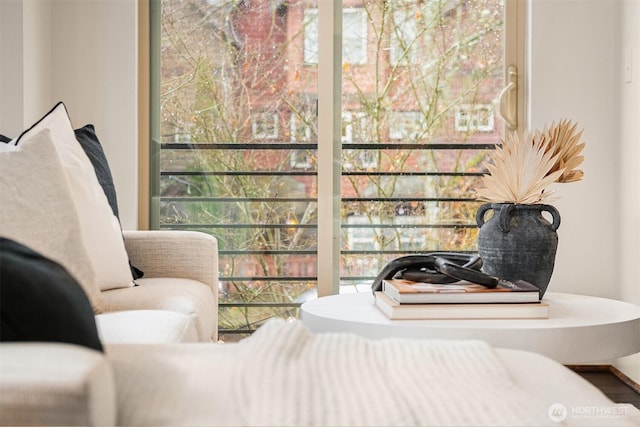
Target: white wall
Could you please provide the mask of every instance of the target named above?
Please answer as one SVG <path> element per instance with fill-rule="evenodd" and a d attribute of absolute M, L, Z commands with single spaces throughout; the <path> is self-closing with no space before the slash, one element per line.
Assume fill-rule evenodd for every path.
<path fill-rule="evenodd" d="M 615 268 L 618 253 L 618 217 L 619 113 L 616 91 L 618 80 L 615 49 L 616 37 L 615 27 L 616 3 L 608 0 L 586 1 L 556 0 L 534 0 L 531 5 L 530 26 L 529 115 L 531 128 L 539 128 L 563 118 L 575 120 L 584 131 L 583 139 L 585 143 L 584 181 L 554 186 L 560 199 L 553 203 L 559 210 L 562 220 L 559 230 L 559 244 L 556 265 L 549 290 L 612 297 L 619 296 L 618 282 L 620 277 Z"/>
<path fill-rule="evenodd" d="M 96 0 L 88 1 L 66 0 L 0 0 L 0 84 L 0 132 L 14 137 L 51 109 L 56 102 L 63 101 L 66 105 L 74 125 L 80 127 L 88 123 L 94 124 L 107 156 L 114 176 L 123 228 L 137 229 L 137 107 L 137 6 L 135 0 Z"/>
<path fill-rule="evenodd" d="M 639 240 L 640 166 L 639 142 L 640 66 L 637 59 L 640 54 L 640 4 L 635 0 L 620 1 L 602 0 L 533 0 L 530 11 L 529 114 L 531 127 L 538 128 L 561 118 L 575 119 L 584 130 L 583 138 L 586 143 L 584 168 L 586 178 L 581 182 L 556 186 L 561 199 L 554 203 L 562 215 L 556 267 L 549 290 L 579 293 L 615 298 L 640 304 L 640 251 Z M 618 367 L 640 384 L 640 359 L 637 355 L 615 362 Z M 624 53 L 633 48 L 632 81 L 626 82 L 623 67 Z"/>
<path fill-rule="evenodd" d="M 620 18 L 618 23 L 620 39 L 618 47 L 620 70 L 617 88 L 620 98 L 620 193 L 623 200 L 619 206 L 619 220 L 621 225 L 620 242 L 620 299 L 640 305 L 640 233 L 640 69 L 640 3 L 636 0 L 626 0 L 620 4 Z M 616 366 L 637 382 L 640 383 L 640 354 L 617 361 Z M 624 70 L 626 65 L 630 67 L 628 71 Z"/>
<path fill-rule="evenodd" d="M 621 39 L 618 45 L 621 67 L 620 74 L 622 78 L 618 79 L 618 89 L 620 96 L 621 117 L 620 124 L 620 159 L 621 163 L 620 186 L 620 193 L 624 200 L 619 209 L 620 222 L 623 226 L 621 232 L 621 297 L 640 305 L 640 246 L 640 85 L 640 29 L 638 25 L 640 21 L 640 3 L 636 0 L 627 0 L 622 3 L 620 24 L 621 32 Z M 625 64 L 629 66 L 628 72 L 625 69 Z"/>
<path fill-rule="evenodd" d="M 5 58 L 0 64 L 0 103 L 0 132 L 10 137 L 21 130 L 23 123 L 23 108 L 24 102 L 23 89 L 23 54 L 22 33 L 23 11 L 22 3 L 17 0 L 0 2 L 0 58 Z"/>
<path fill-rule="evenodd" d="M 137 166 L 138 162 L 137 139 L 137 8 L 135 0 L 94 0 L 90 1 L 54 0 L 52 4 L 52 26 L 54 30 L 51 34 L 54 54 L 52 65 L 52 99 L 64 101 L 77 128 L 92 122 L 107 154 L 116 187 L 122 225 L 125 229 L 137 229 Z"/>
<path fill-rule="evenodd" d="M 15 137 L 31 122 L 31 118 L 46 113 L 51 107 L 49 99 L 51 92 L 51 46 L 50 3 L 46 0 L 33 0 L 26 2 L 15 0 L 2 0 L 0 6 L 0 76 L 0 133 Z"/>

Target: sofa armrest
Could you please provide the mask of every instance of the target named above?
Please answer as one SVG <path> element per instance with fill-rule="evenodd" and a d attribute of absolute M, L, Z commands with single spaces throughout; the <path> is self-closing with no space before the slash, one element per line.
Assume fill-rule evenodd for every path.
<path fill-rule="evenodd" d="M 123 234 L 126 248 L 132 264 L 143 271 L 145 278 L 160 277 L 186 278 L 199 281 L 209 286 L 216 296 L 218 292 L 218 251 L 217 240 L 212 236 L 205 233 L 194 231 L 162 230 L 140 231 L 124 230 Z"/>
<path fill-rule="evenodd" d="M 59 343 L 16 343 L 0 343 L 0 425 L 19 425 L 94 426 L 98 425 L 109 426 L 115 425 L 117 415 L 114 376 L 111 366 L 103 353 L 82 346 Z"/>

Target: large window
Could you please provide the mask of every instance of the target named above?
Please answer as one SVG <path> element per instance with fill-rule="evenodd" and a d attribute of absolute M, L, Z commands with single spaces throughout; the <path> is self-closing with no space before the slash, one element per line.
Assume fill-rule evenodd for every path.
<path fill-rule="evenodd" d="M 299 305 L 313 295 L 354 291 L 367 285 L 387 261 L 407 253 L 435 251 L 475 251 L 476 238 L 474 189 L 483 170 L 486 153 L 503 137 L 503 121 L 496 113 L 504 80 L 507 15 L 504 0 L 344 0 L 344 7 L 337 1 L 292 0 L 157 0 L 152 7 L 155 48 L 152 128 L 156 184 L 152 190 L 152 227 L 201 230 L 217 237 L 220 245 L 220 334 L 223 339 L 250 332 L 271 316 L 296 316 Z M 341 34 L 342 45 L 335 45 L 333 34 Z"/>

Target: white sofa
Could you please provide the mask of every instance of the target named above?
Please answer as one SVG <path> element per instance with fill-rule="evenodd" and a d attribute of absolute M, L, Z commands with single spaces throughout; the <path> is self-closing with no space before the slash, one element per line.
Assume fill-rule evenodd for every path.
<path fill-rule="evenodd" d="M 82 346 L 52 343 L 8 343 L 0 346 L 0 424 L 4 425 L 243 426 L 357 425 L 366 426 L 544 426 L 629 426 L 640 425 L 640 411 L 629 405 L 615 405 L 597 389 L 569 369 L 543 356 L 519 350 L 493 349 L 480 342 L 450 342 L 404 339 L 371 340 L 348 334 L 311 334 L 298 322 L 270 321 L 249 338 L 239 343 L 127 344 L 105 344 L 105 354 Z"/>
<path fill-rule="evenodd" d="M 101 340 L 105 343 L 128 343 L 208 342 L 217 340 L 218 251 L 216 238 L 201 232 L 164 230 L 160 231 L 125 231 L 123 235 L 130 261 L 144 272 L 144 277 L 135 281 L 138 286 L 101 291 L 101 313 L 95 316 Z"/>
<path fill-rule="evenodd" d="M 91 125 L 75 130 L 63 104 L 59 103 L 41 119 L 15 139 L 0 137 L 0 237 L 5 247 L 0 246 L 4 261 L 1 271 L 6 282 L 2 288 L 2 342 L 0 346 L 0 423 L 4 425 L 38 424 L 49 425 L 115 425 L 113 373 L 101 348 L 127 343 L 146 344 L 211 343 L 217 341 L 218 251 L 217 240 L 206 233 L 191 231 L 122 231 L 117 215 L 117 204 L 114 187 L 105 155 Z M 86 340 L 69 340 L 68 332 L 84 325 L 88 323 L 89 340 L 100 345 L 88 345 Z M 41 270 L 40 258 L 61 268 L 70 282 L 60 279 L 55 270 Z M 10 250 L 14 243 L 31 252 L 27 255 Z M 70 312 L 83 305 L 81 318 Z M 45 329 L 54 330 L 54 335 L 38 333 Z M 143 272 L 140 278 L 132 265 Z M 29 278 L 38 286 L 32 287 Z"/>
<path fill-rule="evenodd" d="M 217 339 L 217 239 L 204 233 L 188 231 L 122 231 L 118 216 L 117 198 L 107 159 L 92 124 L 75 130 L 63 102 L 58 104 L 17 138 L 0 137 L 0 226 L 0 238 L 7 242 L 14 242 L 63 267 L 81 287 L 97 317 L 99 336 L 107 343 L 212 341 Z M 58 296 L 55 281 L 41 279 L 42 288 L 15 296 L 2 319 L 7 319 L 13 307 L 23 304 L 18 312 L 38 306 L 28 299 L 51 291 L 50 299 Z M 23 281 L 7 279 L 12 283 L 19 283 L 17 292 L 28 289 Z M 26 325 L 25 319 L 11 318 L 15 324 Z M 49 301 L 38 301 L 46 307 L 56 307 Z M 27 270 L 34 268 L 26 262 L 20 269 Z"/>
<path fill-rule="evenodd" d="M 95 316 L 101 341 L 108 354 L 110 346 L 127 343 L 150 344 L 173 344 L 189 342 L 212 342 L 217 340 L 217 240 L 205 233 L 186 231 L 128 231 L 123 233 L 131 262 L 144 272 L 144 278 L 135 280 L 138 286 L 101 291 L 101 312 Z M 83 346 L 59 343 L 0 343 L 0 425 L 115 425 L 117 414 L 113 372 L 106 355 Z M 139 362 L 142 366 L 150 355 L 141 353 Z M 170 380 L 166 387 L 172 387 Z"/>

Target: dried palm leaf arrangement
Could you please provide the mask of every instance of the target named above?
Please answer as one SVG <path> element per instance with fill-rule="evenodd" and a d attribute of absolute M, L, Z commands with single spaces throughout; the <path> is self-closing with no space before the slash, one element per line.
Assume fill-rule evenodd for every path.
<path fill-rule="evenodd" d="M 536 131 L 525 136 L 524 141 L 514 132 L 508 135 L 503 141 L 490 155 L 491 162 L 487 165 L 488 173 L 482 176 L 482 187 L 477 190 L 477 199 L 492 203 L 537 204 L 547 203 L 553 199 L 553 191 L 548 190 L 548 186 L 555 182 L 562 183 L 572 182 L 581 180 L 584 174 L 582 170 L 577 169 L 585 159 L 581 154 L 585 144 L 581 142 L 582 130 L 577 131 L 577 125 L 568 120 L 562 120 L 557 124 L 553 124 L 542 131 Z"/>

